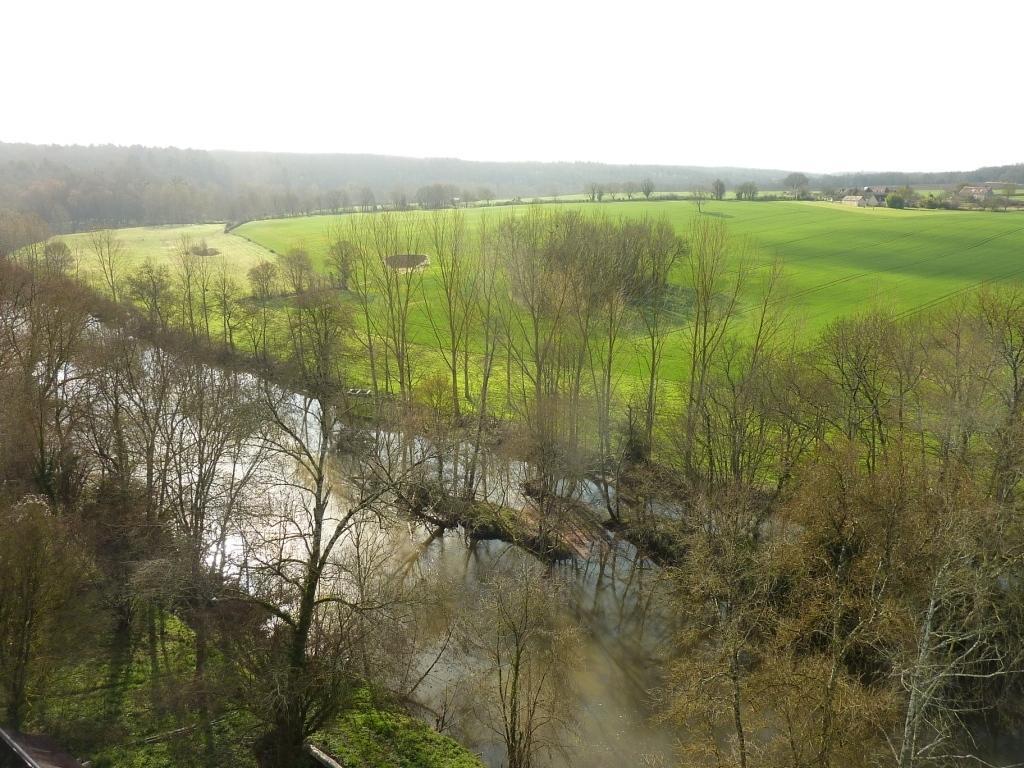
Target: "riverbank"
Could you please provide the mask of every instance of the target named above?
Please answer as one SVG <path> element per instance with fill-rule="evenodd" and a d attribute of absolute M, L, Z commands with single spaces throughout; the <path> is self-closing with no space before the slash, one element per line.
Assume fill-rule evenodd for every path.
<path fill-rule="evenodd" d="M 166 688 L 172 680 L 189 678 L 195 665 L 193 631 L 171 612 L 160 620 L 160 656 L 154 668 L 143 637 L 133 633 L 74 667 L 53 670 L 49 684 L 53 702 L 30 726 L 52 736 L 74 754 L 91 761 L 93 768 L 175 768 L 198 764 L 230 765 L 236 768 L 257 768 L 253 747 L 260 726 L 242 709 L 219 711 L 214 715 L 212 750 L 203 756 L 197 746 L 201 741 L 197 721 L 181 726 L 188 715 L 174 707 L 153 707 L 153 702 L 169 693 Z M 481 768 L 479 757 L 446 735 L 438 733 L 367 687 L 353 688 L 345 711 L 309 740 L 346 766 L 373 766 L 377 768 L 405 768 L 412 765 L 427 768 Z M 222 657 L 213 656 L 211 673 L 224 663 Z"/>

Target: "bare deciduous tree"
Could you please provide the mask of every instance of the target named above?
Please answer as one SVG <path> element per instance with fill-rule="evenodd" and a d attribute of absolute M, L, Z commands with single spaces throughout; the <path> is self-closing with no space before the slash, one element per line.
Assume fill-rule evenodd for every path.
<path fill-rule="evenodd" d="M 126 253 L 123 243 L 113 230 L 102 230 L 92 233 L 89 237 L 89 246 L 105 286 L 113 301 L 117 302 L 120 298 L 120 288 L 123 263 Z"/>
<path fill-rule="evenodd" d="M 0 539 L 0 685 L 5 703 L 5 722 L 15 728 L 21 727 L 28 715 L 31 698 L 48 672 L 48 659 L 69 637 L 68 614 L 78 591 L 87 580 L 89 564 L 75 542 L 73 534 L 46 503 L 39 499 L 28 498 L 19 503 L 0 506 L 0 523 L 5 533 Z"/>
<path fill-rule="evenodd" d="M 478 612 L 471 618 L 463 639 L 486 663 L 486 678 L 484 682 L 485 723 L 499 735 L 505 746 L 509 768 L 531 768 L 539 764 L 543 756 L 558 750 L 571 723 L 567 682 L 578 638 L 560 615 L 563 602 L 556 583 L 537 569 L 524 566 L 505 574 L 498 572 L 488 580 Z"/>

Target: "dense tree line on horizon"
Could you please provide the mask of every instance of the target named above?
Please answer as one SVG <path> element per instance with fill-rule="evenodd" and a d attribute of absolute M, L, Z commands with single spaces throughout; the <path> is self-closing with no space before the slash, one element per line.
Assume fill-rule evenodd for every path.
<path fill-rule="evenodd" d="M 645 182 L 667 191 L 710 185 L 717 179 L 742 179 L 769 189 L 778 185 L 784 171 L 664 166 L 622 166 L 593 163 L 520 163 L 473 162 L 450 159 L 421 159 L 363 155 L 313 155 L 229 152 L 110 146 L 44 146 L 0 143 L 0 207 L 38 215 L 55 231 L 66 232 L 108 227 L 224 221 L 361 208 L 379 204 L 401 209 L 424 197 L 425 207 L 437 207 L 437 187 L 445 185 L 453 189 L 443 195 L 466 201 L 577 193 L 598 178 L 612 194 L 649 196 Z M 948 181 L 967 181 L 978 174 L 948 174 Z M 831 183 L 849 185 L 859 180 L 835 177 Z M 871 183 L 891 183 L 890 177 L 871 177 Z M 904 183 L 924 181 L 911 174 Z"/>
<path fill-rule="evenodd" d="M 778 188 L 786 172 L 779 170 L 586 163 L 477 162 L 448 159 L 421 159 L 367 155 L 315 155 L 188 150 L 161 148 L 103 146 L 45 146 L 0 142 L 0 207 L 38 215 L 55 231 L 66 232 L 108 227 L 224 221 L 361 208 L 380 203 L 400 209 L 415 201 L 416 193 L 441 184 L 453 187 L 464 200 L 574 194 L 600 180 L 603 187 L 627 197 L 643 190 L 642 178 L 664 191 L 681 191 L 699 187 L 711 189 L 716 179 L 741 180 L 767 189 Z M 1024 165 L 1015 165 L 945 173 L 869 173 L 810 176 L 811 183 L 824 187 L 935 185 L 1002 180 L 1024 185 Z"/>
<path fill-rule="evenodd" d="M 430 599 L 390 580 L 374 542 L 355 543 L 356 561 L 332 558 L 332 548 L 363 519 L 408 513 L 437 525 L 472 525 L 484 456 L 499 446 L 528 467 L 521 487 L 531 501 L 520 544 L 548 563 L 565 556 L 567 522 L 580 511 L 584 481 L 597 487 L 605 525 L 658 560 L 678 619 L 657 698 L 659 717 L 679 729 L 682 764 L 816 768 L 979 764 L 992 741 L 1020 739 L 1024 652 L 1024 536 L 1020 493 L 1024 472 L 1024 292 L 1019 284 L 964 293 L 928 313 L 901 318 L 879 309 L 835 320 L 809 345 L 786 314 L 784 273 L 775 265 L 754 269 L 748 242 L 732 237 L 722 219 L 700 216 L 684 234 L 660 220 L 617 220 L 541 208 L 470 231 L 460 211 L 442 210 L 416 221 L 391 212 L 346 220 L 328 232 L 330 274 L 319 274 L 298 247 L 251 273 L 248 287 L 184 241 L 173 269 L 147 263 L 131 274 L 118 269 L 117 233 L 98 234 L 90 255 L 102 269 L 109 335 L 91 336 L 89 315 L 97 297 L 73 282 L 67 249 L 37 241 L 34 221 L 9 219 L 0 287 L 0 465 L 3 513 L 40 555 L 0 547 L 6 574 L 44 574 L 27 656 L 0 656 L 0 688 L 9 721 L 20 722 L 45 700 L 47 660 L 60 658 L 60 628 L 80 626 L 84 597 L 100 602 L 105 637 L 137 637 L 160 666 L 160 623 L 176 615 L 191 628 L 195 667 L 186 695 L 197 763 L 223 759 L 216 725 L 241 700 L 259 726 L 251 744 L 265 766 L 289 766 L 305 737 L 346 706 L 349 687 L 366 679 L 409 688 L 394 662 L 422 652 L 412 614 Z M 558 570 L 491 585 L 481 612 L 461 626 L 463 644 L 493 659 L 494 680 L 480 709 L 494 712 L 512 767 L 536 767 L 561 723 L 559 672 L 572 660 L 572 631 L 559 621 Z M 408 307 L 421 297 L 423 272 L 390 257 L 421 251 L 436 265 L 442 300 L 430 308 L 430 343 L 412 343 Z M 356 358 L 370 366 L 370 414 L 389 430 L 349 432 L 347 394 Z M 337 491 L 329 467 L 335 434 L 353 444 L 355 492 L 345 514 L 326 514 Z M 257 490 L 259 476 L 276 472 L 270 456 L 301 469 L 277 480 L 297 488 L 299 512 Z M 244 376 L 200 364 L 203 350 L 248 361 L 261 376 Z M 660 372 L 668 349 L 680 351 L 687 376 L 670 392 Z M 640 355 L 639 387 L 626 386 L 615 364 L 631 345 Z M 0 609 L 0 654 L 23 624 Z M 235 533 L 246 541 L 241 572 L 224 552 Z M 0 607 L 25 582 L 0 576 Z M 378 443 L 383 433 L 416 437 L 393 451 Z M 429 445 L 430 462 L 408 448 L 418 440 Z M 274 382 L 286 381 L 305 397 L 288 397 Z M 214 471 L 226 462 L 240 469 L 226 478 Z M 298 555 L 283 546 L 283 537 L 303 543 Z M 673 270 L 685 275 L 678 291 L 668 283 Z"/>
<path fill-rule="evenodd" d="M 988 166 L 969 171 L 927 172 L 866 172 L 816 175 L 811 177 L 816 184 L 841 188 L 846 187 L 884 186 L 897 187 L 917 186 L 921 187 L 993 182 L 1007 182 L 1018 185 L 1024 185 L 1024 162 L 1001 166 Z"/>

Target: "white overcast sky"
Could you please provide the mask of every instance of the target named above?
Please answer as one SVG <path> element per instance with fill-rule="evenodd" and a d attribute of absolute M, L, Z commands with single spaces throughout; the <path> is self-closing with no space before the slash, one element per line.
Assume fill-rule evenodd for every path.
<path fill-rule="evenodd" d="M 639 0 L 461 2 L 381 0 L 206 2 L 0 0 L 0 142 L 137 144 L 215 149 L 375 153 L 501 160 L 562 160 L 768 167 L 812 171 L 965 169 L 1024 161 L 1024 0 L 970 2 L 877 0 L 647 2 Z"/>

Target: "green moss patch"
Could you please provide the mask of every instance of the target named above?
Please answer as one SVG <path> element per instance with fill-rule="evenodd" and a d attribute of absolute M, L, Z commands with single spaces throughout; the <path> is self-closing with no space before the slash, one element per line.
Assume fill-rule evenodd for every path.
<path fill-rule="evenodd" d="M 435 731 L 417 719 L 401 713 L 378 708 L 367 690 L 362 690 L 356 694 L 353 708 L 338 719 L 332 727 L 318 734 L 310 741 L 345 766 L 371 766 L 375 768 L 482 768 L 483 764 L 478 757 L 452 739 Z"/>

